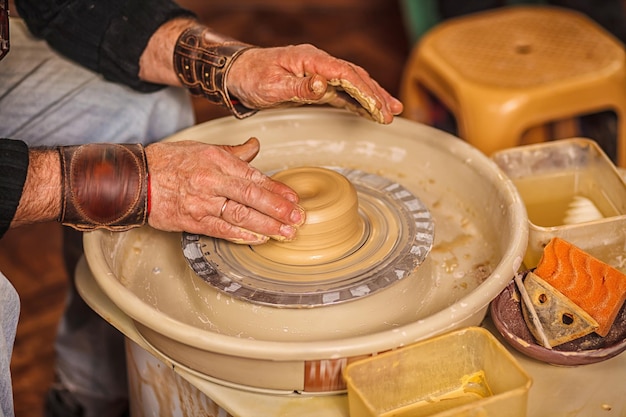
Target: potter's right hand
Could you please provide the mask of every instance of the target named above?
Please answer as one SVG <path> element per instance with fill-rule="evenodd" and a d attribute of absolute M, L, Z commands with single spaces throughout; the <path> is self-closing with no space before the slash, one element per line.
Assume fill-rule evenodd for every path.
<path fill-rule="evenodd" d="M 244 51 L 234 61 L 226 79 L 229 93 L 249 109 L 261 109 L 308 104 L 329 104 L 333 106 L 346 109 L 384 124 L 391 123 L 395 115 L 402 113 L 402 103 L 384 89 L 362 68 L 350 62 L 332 56 L 326 52 L 309 44 L 303 44 L 282 47 L 266 48 L 252 48 Z"/>
<path fill-rule="evenodd" d="M 237 243 L 254 244 L 265 243 L 270 237 L 280 240 L 292 240 L 295 236 L 297 227 L 305 222 L 305 213 L 298 205 L 298 196 L 291 188 L 268 177 L 248 164 L 257 154 L 260 146 L 257 138 L 252 138 L 239 146 L 210 145 L 193 141 L 155 143 L 145 148 L 151 185 L 151 211 L 147 222 L 153 227 L 167 231 L 186 231 L 226 239 Z"/>

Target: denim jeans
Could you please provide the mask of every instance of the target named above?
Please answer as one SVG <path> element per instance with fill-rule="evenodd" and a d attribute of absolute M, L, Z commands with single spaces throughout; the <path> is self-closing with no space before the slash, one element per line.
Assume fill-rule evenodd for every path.
<path fill-rule="evenodd" d="M 15 290 L 5 276 L 0 273 L 0 379 L 0 417 L 13 417 L 12 386 L 10 376 L 10 359 L 20 310 L 19 299 Z"/>
<path fill-rule="evenodd" d="M 105 81 L 102 77 L 63 58 L 50 49 L 45 42 L 34 38 L 30 35 L 23 21 L 11 19 L 11 50 L 0 63 L 0 137 L 20 139 L 32 146 L 52 146 L 95 142 L 140 143 L 147 144 L 163 138 L 194 123 L 191 101 L 186 91 L 180 88 L 165 88 L 153 93 L 139 93 L 124 86 Z M 123 341 L 122 335 L 90 309 L 76 292 L 74 285 L 70 281 L 66 310 L 59 328 L 55 347 L 57 356 L 56 373 L 62 384 L 76 395 L 86 409 L 87 417 L 99 417 L 101 409 L 111 414 L 112 404 L 123 402 L 127 398 L 126 375 Z M 0 273 L 0 328 L 4 337 L 0 341 L 0 417 L 13 416 L 13 410 L 9 366 L 19 308 L 18 298 L 12 295 L 10 283 Z M 64 248 L 69 277 L 73 277 L 74 267 L 82 252 L 82 239 L 78 232 L 67 230 Z"/>

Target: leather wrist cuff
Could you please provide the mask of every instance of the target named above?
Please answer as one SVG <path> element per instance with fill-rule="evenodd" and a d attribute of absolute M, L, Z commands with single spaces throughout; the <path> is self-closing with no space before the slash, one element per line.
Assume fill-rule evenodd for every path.
<path fill-rule="evenodd" d="M 102 228 L 115 231 L 121 231 L 146 224 L 148 216 L 148 172 L 146 156 L 142 145 L 110 144 L 88 144 L 86 145 L 57 147 L 60 155 L 63 188 L 61 213 L 59 221 L 78 230 L 86 231 Z"/>
<path fill-rule="evenodd" d="M 250 109 L 244 106 L 237 101 L 233 101 L 229 95 L 225 84 L 229 69 L 236 58 L 244 51 L 254 46 L 231 40 L 219 43 L 213 42 L 205 34 L 210 32 L 208 28 L 201 26 L 194 26 L 187 29 L 181 34 L 176 43 L 174 53 L 174 68 L 180 81 L 192 94 L 204 97 L 212 103 L 224 106 L 230 110 L 236 117 L 241 119 L 256 113 L 256 110 Z"/>

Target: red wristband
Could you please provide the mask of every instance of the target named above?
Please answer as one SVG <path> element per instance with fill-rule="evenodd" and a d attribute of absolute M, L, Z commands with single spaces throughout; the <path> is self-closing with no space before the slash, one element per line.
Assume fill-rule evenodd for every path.
<path fill-rule="evenodd" d="M 147 183 L 146 212 L 146 222 L 149 217 L 151 210 L 151 179 L 149 173 L 147 173 Z"/>

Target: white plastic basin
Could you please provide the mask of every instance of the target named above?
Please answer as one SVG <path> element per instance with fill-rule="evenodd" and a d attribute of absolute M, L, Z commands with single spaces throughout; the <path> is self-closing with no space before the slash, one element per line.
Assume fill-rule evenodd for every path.
<path fill-rule="evenodd" d="M 121 233 L 98 231 L 84 234 L 86 258 L 96 280 L 108 297 L 133 320 L 145 340 L 170 358 L 174 364 L 187 368 L 206 379 L 247 390 L 287 394 L 295 392 L 328 394 L 346 389 L 340 372 L 353 359 L 389 350 L 458 328 L 481 324 L 489 304 L 507 285 L 522 262 L 528 239 L 528 222 L 524 206 L 513 184 L 490 159 L 463 141 L 438 130 L 400 118 L 385 127 L 344 112 L 330 109 L 305 108 L 295 110 L 266 111 L 244 120 L 224 118 L 196 126 L 177 134 L 168 140 L 190 139 L 230 145 L 242 143 L 251 136 L 259 137 L 262 149 L 253 164 L 263 171 L 273 171 L 302 165 L 347 167 L 377 174 L 403 185 L 428 206 L 435 224 L 435 239 L 428 261 L 427 286 L 418 286 L 412 303 L 392 303 L 389 297 L 364 297 L 357 308 L 351 302 L 319 309 L 283 309 L 246 303 L 219 292 L 194 275 L 181 252 L 180 234 L 159 232 L 147 227 Z M 410 319 L 402 318 L 405 310 L 410 311 Z"/>

